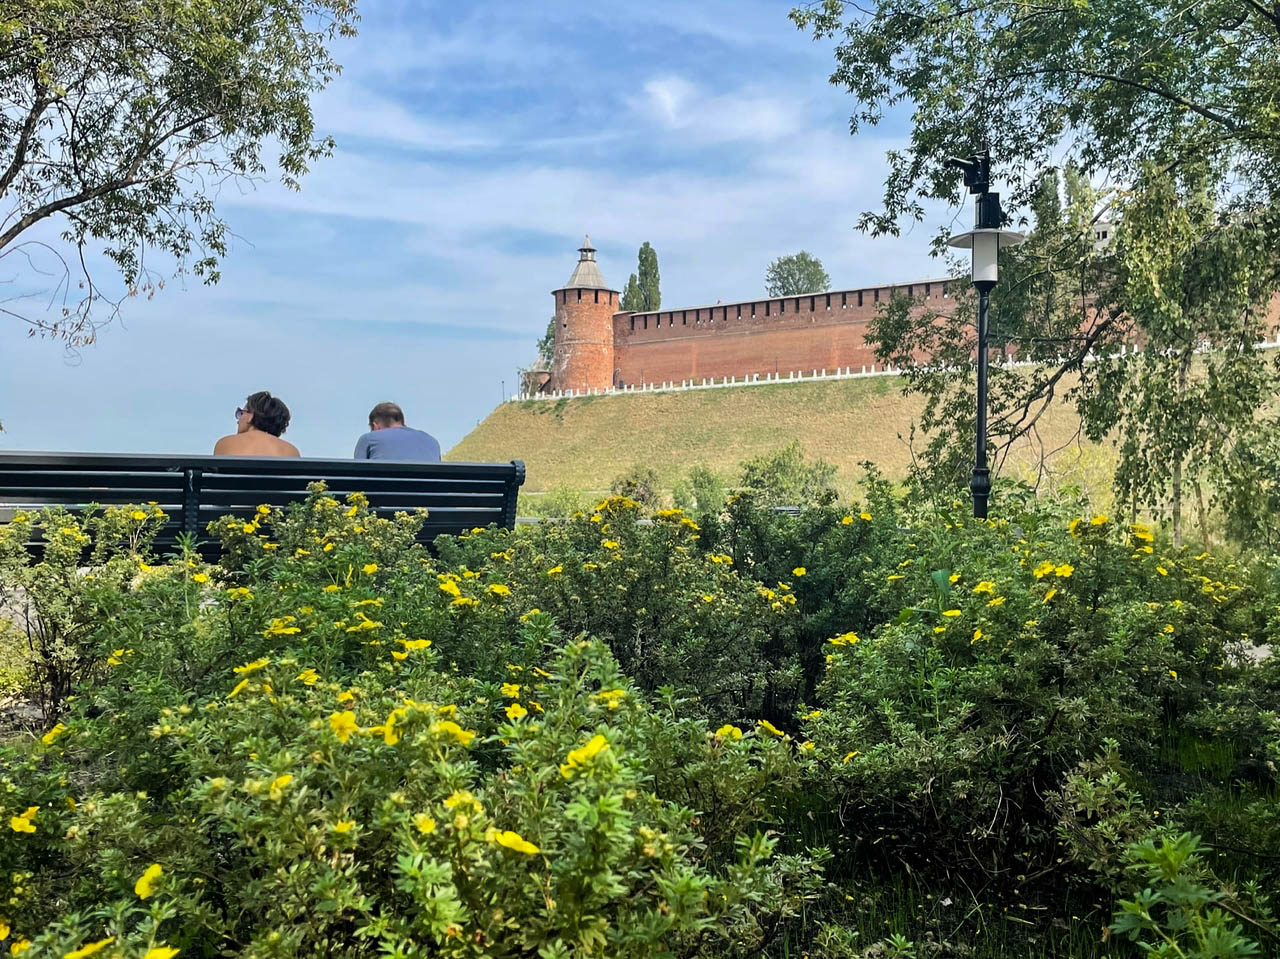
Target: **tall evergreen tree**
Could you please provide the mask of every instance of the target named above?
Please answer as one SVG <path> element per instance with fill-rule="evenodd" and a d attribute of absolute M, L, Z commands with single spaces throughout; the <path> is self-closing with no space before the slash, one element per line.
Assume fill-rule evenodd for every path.
<path fill-rule="evenodd" d="M 640 249 L 638 255 L 638 282 L 643 304 L 643 309 L 647 311 L 654 311 L 659 309 L 661 304 L 660 278 L 657 254 L 649 242 L 645 240 Z"/>
<path fill-rule="evenodd" d="M 638 254 L 638 271 L 630 275 L 620 302 L 623 311 L 648 312 L 659 310 L 661 302 L 659 269 L 656 252 L 647 240 L 640 247 Z"/>

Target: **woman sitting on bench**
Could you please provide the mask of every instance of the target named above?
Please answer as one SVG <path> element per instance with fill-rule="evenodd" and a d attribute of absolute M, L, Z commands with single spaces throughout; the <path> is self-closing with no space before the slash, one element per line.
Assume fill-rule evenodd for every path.
<path fill-rule="evenodd" d="M 214 455 L 241 456 L 284 456 L 299 457 L 300 453 L 296 447 L 280 438 L 291 420 L 288 406 L 265 390 L 249 395 L 243 408 L 237 408 L 235 412 L 237 431 L 217 441 L 213 450 Z"/>

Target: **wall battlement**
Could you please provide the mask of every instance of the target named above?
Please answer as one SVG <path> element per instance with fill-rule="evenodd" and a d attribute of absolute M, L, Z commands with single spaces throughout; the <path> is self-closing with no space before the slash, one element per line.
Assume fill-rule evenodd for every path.
<path fill-rule="evenodd" d="M 949 299 L 957 278 L 934 278 L 911 283 L 875 286 L 787 297 L 772 297 L 650 312 L 618 312 L 619 294 L 605 283 L 588 237 L 579 251 L 581 257 L 567 285 L 555 291 L 554 356 L 550 376 L 542 386 L 543 393 L 606 391 L 655 384 L 811 374 L 818 370 L 846 370 L 876 367 L 875 357 L 865 338 L 867 324 L 896 292 L 931 300 Z"/>

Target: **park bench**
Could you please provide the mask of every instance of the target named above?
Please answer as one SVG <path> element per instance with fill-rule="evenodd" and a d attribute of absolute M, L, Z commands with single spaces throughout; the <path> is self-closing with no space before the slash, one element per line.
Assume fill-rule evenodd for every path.
<path fill-rule="evenodd" d="M 334 496 L 361 491 L 380 517 L 425 507 L 429 512 L 419 538 L 428 545 L 438 536 L 495 524 L 508 530 L 515 525 L 518 491 L 525 478 L 524 462 L 419 464 L 403 462 L 296 458 L 0 452 L 0 522 L 7 522 L 16 512 L 58 505 L 79 512 L 91 505 L 157 504 L 169 517 L 154 544 L 158 553 L 174 550 L 181 533 L 207 540 L 207 523 L 224 515 L 248 517 L 262 504 L 281 507 L 305 498 L 309 482 L 324 481 Z M 205 544 L 201 552 L 216 555 L 216 544 Z M 38 554 L 39 542 L 28 544 Z"/>

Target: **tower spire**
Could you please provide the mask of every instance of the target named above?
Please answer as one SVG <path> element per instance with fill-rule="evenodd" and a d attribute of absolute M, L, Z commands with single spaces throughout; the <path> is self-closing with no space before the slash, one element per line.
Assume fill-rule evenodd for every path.
<path fill-rule="evenodd" d="M 588 234 L 584 239 L 584 243 L 579 249 L 580 258 L 564 289 L 594 289 L 611 290 L 600 271 L 595 258 L 596 249 L 592 244 Z"/>

